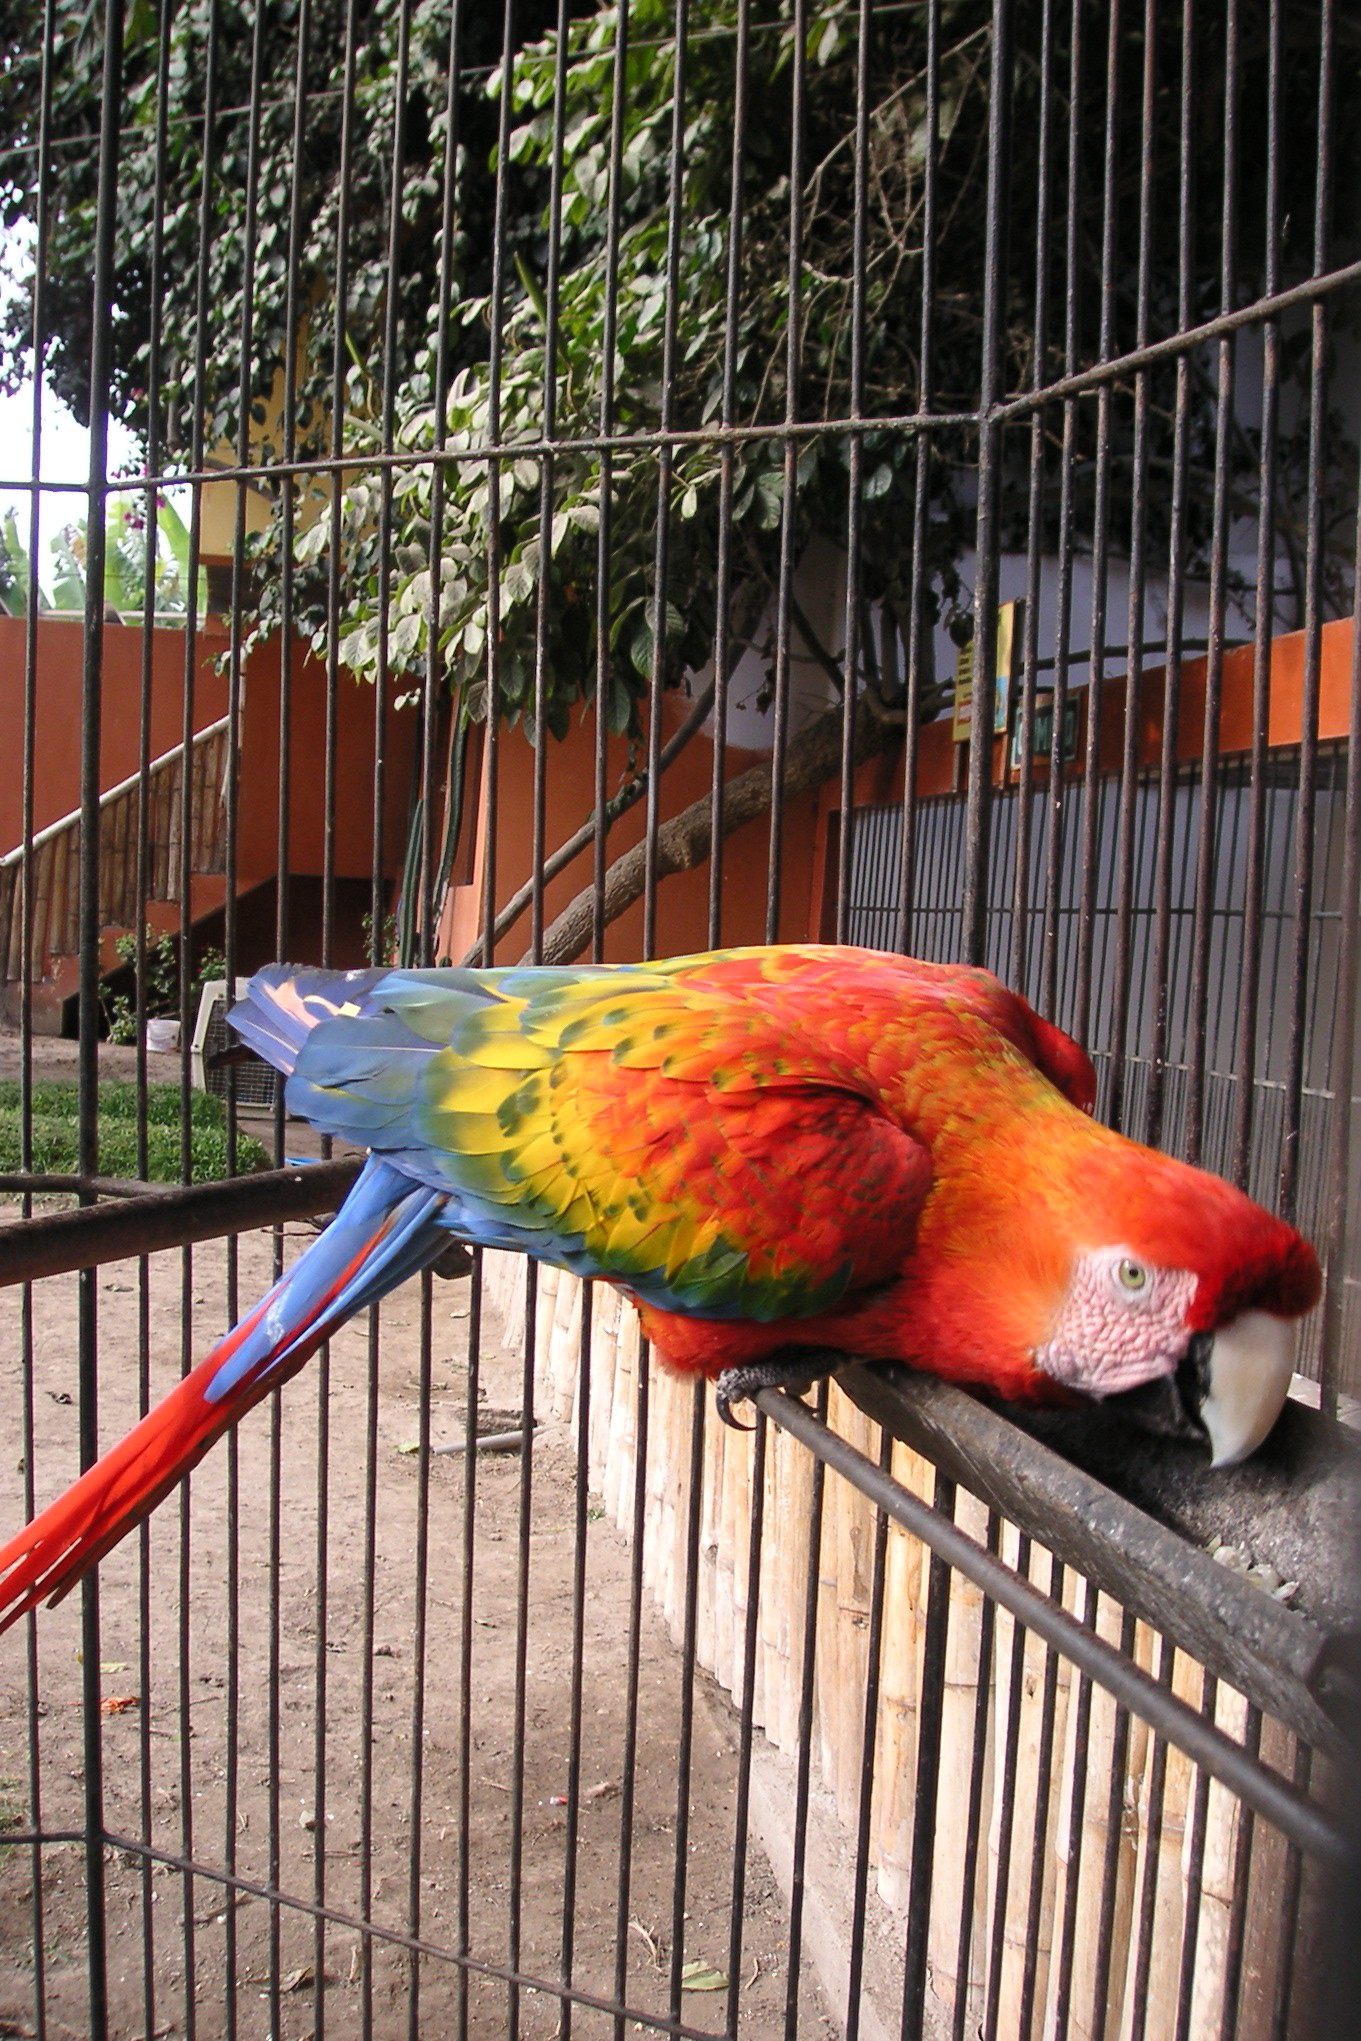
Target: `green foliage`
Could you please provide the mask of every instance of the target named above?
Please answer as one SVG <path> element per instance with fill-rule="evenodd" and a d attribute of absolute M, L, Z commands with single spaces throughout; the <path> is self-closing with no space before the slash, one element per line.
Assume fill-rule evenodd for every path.
<path fill-rule="evenodd" d="M 19 532 L 16 512 L 10 507 L 0 519 L 0 612 L 19 617 L 27 613 L 31 575 L 28 549 Z M 40 611 L 50 606 L 40 587 L 38 594 L 38 603 Z"/>
<path fill-rule="evenodd" d="M 106 505 L 104 600 L 128 620 L 144 615 L 149 569 L 153 612 L 159 621 L 188 614 L 190 532 L 172 503 L 163 493 L 158 494 L 154 524 L 148 522 L 143 495 L 113 495 Z M 87 589 L 88 527 L 84 519 L 64 528 L 51 542 L 55 563 L 51 608 L 57 611 L 84 613 Z M 198 616 L 206 612 L 206 577 L 200 569 L 195 607 Z"/>
<path fill-rule="evenodd" d="M 78 1123 L 78 1086 L 72 1082 L 47 1082 L 33 1086 L 33 1170 L 46 1174 L 72 1174 L 79 1166 Z M 137 1086 L 130 1081 L 101 1083 L 99 1095 L 99 1173 L 129 1179 L 139 1176 Z M 147 1088 L 147 1176 L 150 1181 L 177 1182 L 181 1175 L 181 1092 L 177 1085 L 152 1085 Z M 188 1104 L 191 1139 L 191 1181 L 214 1181 L 228 1174 L 228 1158 L 224 1104 L 209 1094 L 192 1089 Z M 20 1121 L 20 1088 L 17 1080 L 0 1081 L 0 1171 L 15 1172 L 21 1168 Z M 238 1133 L 236 1168 L 239 1174 L 270 1166 L 265 1149 L 251 1136 Z"/>
<path fill-rule="evenodd" d="M 168 931 L 159 935 L 149 923 L 145 931 L 145 1011 L 148 1018 L 181 1014 L 179 953 L 176 940 Z M 134 970 L 134 993 L 115 992 L 106 980 L 100 993 L 109 1041 L 126 1044 L 137 1040 L 138 1006 L 135 989 L 138 944 L 135 933 L 129 932 L 116 938 L 114 948 L 123 965 Z M 225 955 L 214 946 L 202 949 L 189 985 L 185 1016 L 190 1027 L 196 1018 L 204 984 L 226 977 Z"/>
<path fill-rule="evenodd" d="M 118 415 L 155 434 L 158 460 L 186 458 L 197 411 L 210 446 L 253 434 L 251 457 L 394 449 L 410 464 L 348 472 L 337 557 L 325 513 L 297 539 L 295 611 L 325 649 L 328 574 L 339 567 L 342 656 L 360 672 L 437 670 L 460 693 L 465 715 L 486 716 L 493 671 L 501 714 L 528 717 L 540 590 L 547 581 L 547 723 L 558 734 L 604 673 L 612 727 L 633 728 L 658 654 L 664 683 L 705 662 L 714 644 L 723 456 L 714 445 L 677 441 L 667 484 L 670 560 L 665 606 L 657 619 L 657 441 L 613 453 L 608 506 L 597 452 L 557 451 L 541 519 L 546 383 L 553 384 L 558 435 L 597 437 L 603 401 L 616 8 L 573 8 L 563 127 L 564 197 L 556 363 L 546 360 L 547 210 L 556 51 L 551 0 L 523 0 L 509 80 L 500 68 L 501 9 L 465 9 L 454 245 L 442 236 L 449 22 L 448 0 L 413 0 L 405 78 L 398 79 L 399 0 L 371 0 L 355 59 L 344 305 L 335 302 L 344 84 L 345 0 L 312 0 L 303 155 L 293 161 L 296 7 L 265 9 L 258 18 L 265 93 L 258 124 L 259 191 L 249 194 L 249 88 L 257 15 L 240 0 L 183 0 L 165 56 L 170 104 L 161 284 L 162 384 L 148 410 L 160 29 L 150 0 L 128 8 L 113 396 Z M 986 243 L 991 7 L 983 0 L 942 0 L 930 382 L 919 359 L 928 124 L 925 7 L 878 10 L 871 53 L 862 406 L 872 420 L 937 413 L 929 440 L 927 549 L 919 586 L 929 614 L 952 622 L 966 602 L 956 565 L 972 536 Z M 850 411 L 857 10 L 850 0 L 815 5 L 808 34 L 797 391 L 787 389 L 793 32 L 787 0 L 753 0 L 730 422 L 740 427 L 843 417 Z M 705 0 L 690 11 L 670 426 L 691 434 L 723 419 L 737 0 Z M 615 431 L 655 436 L 661 425 L 675 52 L 668 0 L 633 0 L 624 109 L 613 390 Z M 1077 110 L 1075 367 L 1096 359 L 1106 316 L 1119 348 L 1136 340 L 1143 45 L 1137 24 L 1122 37 L 1114 82 L 1091 20 Z M 100 58 L 97 10 L 60 23 L 53 117 L 55 194 L 48 245 L 49 377 L 80 413 L 86 403 Z M 1065 247 L 1060 225 L 1048 237 L 1049 346 L 1035 359 L 1041 0 L 1017 0 L 1002 371 L 1009 391 L 1061 370 Z M 888 425 L 863 436 L 860 581 L 892 625 L 907 614 L 918 441 Z M 775 571 L 787 481 L 779 440 L 731 443 L 733 654 L 755 641 Z M 1218 310 L 1225 48 L 1223 13 L 1198 11 L 1191 319 Z M 1181 38 L 1169 22 L 1160 29 L 1154 74 L 1152 331 L 1176 325 Z M 19 145 L 0 161 L 0 216 L 34 219 L 39 0 L 6 14 L 0 125 Z M 1202 570 L 1211 544 L 1216 395 L 1209 353 L 1189 357 L 1184 569 Z M 1285 327 L 1276 527 L 1287 559 L 1303 558 L 1308 352 Z M 794 542 L 846 534 L 849 447 L 832 431 L 799 440 Z M 497 137 L 503 85 L 513 100 L 503 211 L 507 251 L 498 432 L 525 451 L 490 469 L 479 453 L 492 424 L 490 324 Z M 1309 133 L 1318 91 L 1318 11 L 1312 0 L 1283 0 L 1282 133 Z M 1165 559 L 1176 370 L 1167 363 L 1148 376 L 1146 537 Z M 1361 30 L 1342 10 L 1334 70 L 1337 193 L 1352 189 L 1361 162 Z M 1316 152 L 1279 151 L 1282 283 L 1309 272 Z M 1238 297 L 1263 288 L 1264 157 L 1243 151 L 1233 226 Z M 1120 389 L 1109 411 L 1111 545 L 1127 548 L 1132 524 L 1133 392 Z M 1261 127 L 1267 66 L 1266 0 L 1238 10 L 1238 100 L 1245 133 Z M 1027 418 L 1001 436 L 1003 543 L 1025 543 L 1033 440 Z M 1053 223 L 1066 217 L 1067 14 L 1052 53 Z M 1091 530 L 1096 482 L 1094 402 L 1074 410 L 1073 527 Z M 1262 453 L 1253 431 L 1235 426 L 1230 448 L 1231 515 L 1255 515 Z M 1341 532 L 1354 499 L 1356 458 L 1332 422 L 1324 493 Z M 281 515 L 257 544 L 261 630 L 278 624 Z M 1114 108 L 1113 305 L 1100 303 L 1108 93 Z M 30 310 L 19 301 L 0 340 L 0 379 L 27 362 Z M 609 511 L 608 646 L 596 646 L 599 519 Z M 213 233 L 206 333 L 197 329 L 198 241 L 205 215 Z M 398 274 L 388 281 L 395 123 L 401 111 Z M 218 119 L 204 130 L 208 21 L 217 21 Z M 282 426 L 272 396 L 280 362 L 297 362 L 296 411 Z M 443 448 L 443 538 L 435 558 L 430 453 Z M 1330 553 L 1324 580 L 1331 609 L 1345 600 L 1348 563 Z M 1039 446 L 1051 483 L 1062 457 L 1055 417 Z M 1042 542 L 1054 542 L 1059 489 L 1041 491 Z M 487 562 L 495 541 L 504 570 L 494 624 Z M 443 417 L 435 415 L 440 345 L 451 381 Z M 441 331 L 441 262 L 447 253 L 449 318 Z"/>

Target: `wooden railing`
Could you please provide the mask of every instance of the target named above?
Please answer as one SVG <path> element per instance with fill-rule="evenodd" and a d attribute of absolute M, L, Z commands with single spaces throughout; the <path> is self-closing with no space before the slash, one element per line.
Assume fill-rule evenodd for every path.
<path fill-rule="evenodd" d="M 21 846 L 0 857 L 0 986 L 23 976 L 25 882 L 32 902 L 29 952 L 32 983 L 49 977 L 56 959 L 77 955 L 81 818 L 78 809 L 36 833 L 28 850 Z M 142 910 L 138 882 L 138 811 L 141 774 L 134 774 L 104 794 L 100 799 L 99 921 L 101 929 L 135 928 Z M 190 746 L 189 869 L 194 876 L 225 871 L 226 826 L 225 785 L 228 754 L 228 720 L 224 717 L 196 734 Z M 150 763 L 146 781 L 146 901 L 173 902 L 179 900 L 183 837 L 184 747 L 181 743 Z"/>

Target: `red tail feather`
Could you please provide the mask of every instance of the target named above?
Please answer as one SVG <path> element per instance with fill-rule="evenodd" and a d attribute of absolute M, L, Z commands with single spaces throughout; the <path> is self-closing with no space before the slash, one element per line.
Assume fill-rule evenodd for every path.
<path fill-rule="evenodd" d="M 251 1378 L 236 1395 L 210 1402 L 204 1393 L 209 1380 L 273 1300 L 268 1297 L 118 1444 L 0 1550 L 0 1633 L 48 1597 L 57 1602 L 198 1463 L 214 1442 L 270 1390 L 292 1375 L 310 1355 L 313 1343 L 304 1344 L 285 1366 Z"/>

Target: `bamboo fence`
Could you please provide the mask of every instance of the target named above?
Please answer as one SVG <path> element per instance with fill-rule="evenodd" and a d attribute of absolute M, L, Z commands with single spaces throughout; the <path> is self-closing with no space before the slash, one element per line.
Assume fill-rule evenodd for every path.
<path fill-rule="evenodd" d="M 79 871 L 82 817 L 78 810 L 35 833 L 29 853 L 21 846 L 0 858 L 0 984 L 16 982 L 23 974 L 23 889 L 26 881 L 32 895 L 30 969 L 33 983 L 46 979 L 56 959 L 75 956 L 79 948 Z M 134 775 L 102 795 L 99 806 L 100 859 L 98 916 L 101 930 L 135 928 L 142 910 L 137 854 L 141 775 Z M 179 744 L 149 764 L 146 780 L 147 901 L 178 902 L 184 861 L 184 746 Z M 226 717 L 197 733 L 190 746 L 189 827 L 189 869 L 194 876 L 225 871 L 226 837 L 225 791 L 229 735 Z"/>
<path fill-rule="evenodd" d="M 1286 1850 L 1260 1823 L 1251 1838 L 1241 1999 L 1223 2028 L 1241 1815 L 1239 1804 L 1092 1687 L 959 1576 L 952 1574 L 928 1959 L 932 2032 L 949 2033 L 962 1991 L 969 2034 L 1148 2041 L 1269 2033 L 1277 1979 Z M 536 1416 L 576 1424 L 583 1310 L 591 1309 L 589 1479 L 611 1521 L 627 1536 L 633 1530 L 637 1393 L 642 1354 L 636 1313 L 613 1289 L 543 1267 L 537 1275 Z M 859 1817 L 875 1510 L 857 1491 L 829 1472 L 818 1554 L 814 1762 L 849 1832 Z M 909 1885 L 929 1551 L 890 1524 L 869 1856 L 879 1897 L 901 1919 Z M 768 1430 L 754 1700 L 754 1723 L 779 1750 L 797 1745 L 812 1485 L 811 1456 L 773 1425 Z M 708 1408 L 704 1433 L 696 1652 L 699 1663 L 734 1697 L 743 1691 L 752 1438 L 722 1426 Z M 682 1631 L 694 1389 L 690 1382 L 650 1363 L 643 1569 L 644 1584 L 678 1642 Z M 1156 1672 L 1162 1668 L 1156 1636 L 1070 1570 L 1063 1572 L 1063 1602 Z M 1058 1571 L 1051 1555 L 960 1490 L 955 1519 L 1049 1592 Z M 1247 1704 L 1178 1651 L 1169 1672 L 1175 1691 L 1241 1736 Z M 523 1332 L 526 1282 L 521 1257 L 487 1254 L 488 1294 L 511 1340 Z M 880 1431 L 832 1384 L 828 1420 L 843 1437 L 877 1460 Z M 935 1468 L 897 1441 L 890 1461 L 895 1479 L 930 1500 Z M 1153 1932 L 1140 1974 L 1140 1907 L 1152 1907 Z M 967 1977 L 960 1977 L 961 1919 L 969 1917 Z M 1277 1761 L 1289 1769 L 1288 1738 L 1269 1723 L 1282 1744 Z M 1073 1837 L 1081 1834 L 1078 1877 L 1072 1883 Z M 1178 2026 L 1178 2006 L 1189 1991 L 1189 2024 Z M 1206 1796 L 1200 1828 L 1191 1819 L 1197 1795 Z"/>

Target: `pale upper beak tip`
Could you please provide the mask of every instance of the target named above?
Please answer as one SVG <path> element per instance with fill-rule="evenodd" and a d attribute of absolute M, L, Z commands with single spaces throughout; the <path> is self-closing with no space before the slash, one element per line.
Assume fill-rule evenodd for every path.
<path fill-rule="evenodd" d="M 1210 1440 L 1212 1468 L 1234 1466 L 1256 1451 L 1271 1431 L 1286 1400 L 1293 1371 L 1297 1340 L 1296 1323 L 1259 1310 L 1247 1310 L 1216 1332 L 1212 1339 L 1206 1392 L 1198 1414 Z"/>

